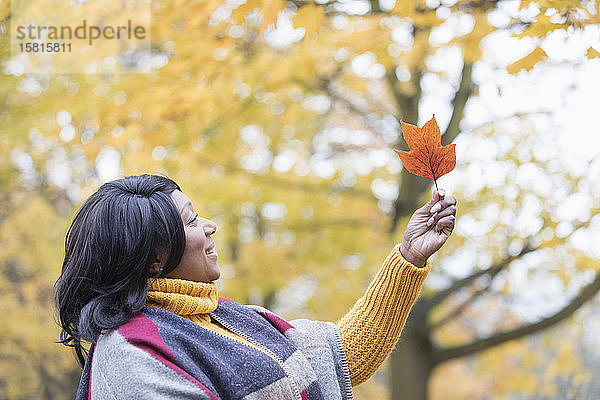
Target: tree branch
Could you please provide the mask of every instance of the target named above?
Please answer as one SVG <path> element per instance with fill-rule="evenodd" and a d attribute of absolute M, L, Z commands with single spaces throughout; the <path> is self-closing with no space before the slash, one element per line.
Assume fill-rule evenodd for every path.
<path fill-rule="evenodd" d="M 330 83 L 324 89 L 328 94 L 331 99 L 338 102 L 343 104 L 347 107 L 357 116 L 364 121 L 369 128 L 373 129 L 374 132 L 377 133 L 377 127 L 374 123 L 373 119 L 366 110 L 361 109 L 360 107 L 350 100 L 346 98 L 335 90 Z"/>
<path fill-rule="evenodd" d="M 481 295 L 490 289 L 492 285 L 494 279 L 498 274 L 502 270 L 498 269 L 491 272 L 489 282 L 482 288 L 472 293 L 467 299 L 447 313 L 447 314 L 438 321 L 428 326 L 429 331 L 432 331 L 438 329 L 443 326 L 450 321 L 456 318 L 462 314 L 467 308 L 471 304 Z"/>
<path fill-rule="evenodd" d="M 355 218 L 330 218 L 328 219 L 320 219 L 317 221 L 308 221 L 305 223 L 292 223 L 286 226 L 288 228 L 297 231 L 307 230 L 312 231 L 319 229 L 323 229 L 327 227 L 332 227 L 336 226 L 341 227 L 361 227 L 371 228 L 376 231 L 380 228 L 372 224 L 368 223 L 365 219 Z"/>
<path fill-rule="evenodd" d="M 380 8 L 379 0 L 369 0 L 371 11 L 371 13 L 381 13 L 382 11 L 381 6 Z"/>
<path fill-rule="evenodd" d="M 472 283 L 478 278 L 487 275 L 492 276 L 486 287 L 475 292 L 466 300 L 461 304 L 455 308 L 439 321 L 430 326 L 430 329 L 433 330 L 438 328 L 448 321 L 460 315 L 473 300 L 483 293 L 488 290 L 497 274 L 509 265 L 513 261 L 541 248 L 541 244 L 534 246 L 533 244 L 534 238 L 530 236 L 525 245 L 517 255 L 507 257 L 502 261 L 487 269 L 478 271 L 462 279 L 455 282 L 447 288 L 434 294 L 429 298 L 424 298 L 425 304 L 431 308 L 440 303 L 452 294 Z M 573 232 L 589 226 L 591 222 L 591 218 L 587 220 L 578 222 L 574 227 Z"/>
<path fill-rule="evenodd" d="M 517 328 L 499 333 L 493 336 L 486 338 L 477 340 L 471 343 L 455 347 L 438 350 L 434 352 L 433 359 L 434 365 L 456 358 L 465 356 L 491 348 L 512 340 L 517 339 L 544 329 L 554 325 L 562 321 L 570 316 L 586 302 L 595 296 L 600 290 L 600 272 L 598 272 L 594 280 L 589 284 L 580 290 L 577 296 L 575 296 L 569 304 L 554 314 L 535 323 L 527 324 Z"/>
<path fill-rule="evenodd" d="M 460 128 L 459 124 L 463 117 L 464 111 L 468 100 L 473 93 L 475 86 L 472 79 L 472 74 L 473 64 L 469 63 L 464 63 L 461 73 L 461 80 L 458 88 L 452 100 L 453 110 L 450 120 L 442 137 L 442 145 L 446 145 L 453 142 L 460 132 Z"/>
<path fill-rule="evenodd" d="M 290 190 L 299 190 L 312 193 L 338 193 L 355 197 L 362 198 L 369 200 L 374 200 L 375 198 L 371 191 L 353 187 L 338 187 L 328 183 L 321 184 L 315 183 L 297 182 L 291 181 L 271 175 L 264 175 L 264 176 L 252 174 L 243 168 L 235 165 L 219 163 L 212 160 L 204 156 L 199 155 L 195 158 L 201 161 L 206 167 L 219 166 L 223 167 L 228 173 L 236 173 L 243 172 L 247 173 L 264 185 L 273 186 L 280 189 Z"/>
<path fill-rule="evenodd" d="M 314 4 L 318 6 L 321 6 L 325 8 L 334 4 L 338 1 L 337 0 L 333 0 L 322 3 L 315 3 L 314 1 L 294 0 L 288 0 L 289 2 L 293 4 L 299 9 L 304 6 L 306 5 L 310 5 Z"/>
<path fill-rule="evenodd" d="M 439 291 L 429 298 L 424 299 L 431 308 L 439 304 L 452 294 L 469 285 L 478 278 L 485 275 L 489 275 L 494 276 L 504 269 L 513 261 L 520 258 L 529 253 L 538 249 L 538 246 L 533 246 L 530 238 L 517 255 L 509 255 L 497 263 L 486 269 L 477 271 L 466 277 L 456 281 L 447 288 Z"/>

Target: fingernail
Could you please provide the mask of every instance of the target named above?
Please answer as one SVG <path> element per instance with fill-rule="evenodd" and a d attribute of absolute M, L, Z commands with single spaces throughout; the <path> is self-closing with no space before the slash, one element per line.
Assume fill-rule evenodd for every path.
<path fill-rule="evenodd" d="M 445 195 L 445 191 L 442 189 L 441 189 L 438 191 L 439 195 L 443 197 Z"/>
<path fill-rule="evenodd" d="M 434 218 L 432 217 L 428 220 L 427 225 L 427 226 L 431 226 L 434 222 Z"/>
<path fill-rule="evenodd" d="M 441 209 L 441 205 L 438 203 L 436 203 L 431 209 L 430 211 L 432 214 L 440 210 Z"/>

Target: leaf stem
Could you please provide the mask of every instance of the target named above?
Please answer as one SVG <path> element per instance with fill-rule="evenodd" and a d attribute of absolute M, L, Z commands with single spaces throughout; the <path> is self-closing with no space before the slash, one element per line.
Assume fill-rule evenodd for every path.
<path fill-rule="evenodd" d="M 435 174 L 432 167 L 431 162 L 431 158 L 428 157 L 428 161 L 430 170 L 433 178 L 436 189 L 436 191 L 438 191 L 439 192 L 435 176 Z"/>

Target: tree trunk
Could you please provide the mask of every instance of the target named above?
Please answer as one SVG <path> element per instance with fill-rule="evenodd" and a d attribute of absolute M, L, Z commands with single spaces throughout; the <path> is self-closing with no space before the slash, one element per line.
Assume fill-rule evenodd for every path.
<path fill-rule="evenodd" d="M 394 234 L 398 226 L 398 224 L 402 218 L 414 212 L 419 204 L 420 198 L 423 193 L 429 190 L 429 188 L 433 182 L 428 178 L 424 178 L 410 174 L 404 167 L 400 174 L 400 180 L 399 193 L 394 206 L 394 214 L 391 223 L 390 230 L 390 234 Z"/>
<path fill-rule="evenodd" d="M 432 344 L 426 330 L 427 309 L 422 303 L 416 302 L 399 341 L 391 355 L 390 376 L 391 400 L 426 400 L 428 396 L 428 382 L 434 365 L 432 357 Z"/>

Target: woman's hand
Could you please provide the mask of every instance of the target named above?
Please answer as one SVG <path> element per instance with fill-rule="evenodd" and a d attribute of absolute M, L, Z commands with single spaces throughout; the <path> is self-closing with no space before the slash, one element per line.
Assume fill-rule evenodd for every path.
<path fill-rule="evenodd" d="M 446 241 L 452 232 L 455 225 L 456 207 L 457 202 L 455 197 L 451 196 L 444 197 L 444 190 L 437 191 L 434 187 L 431 200 L 422 207 L 415 211 L 410 220 L 404 233 L 404 237 L 400 247 L 400 251 L 403 257 L 414 265 L 421 267 L 425 265 L 428 258 L 439 249 Z"/>

